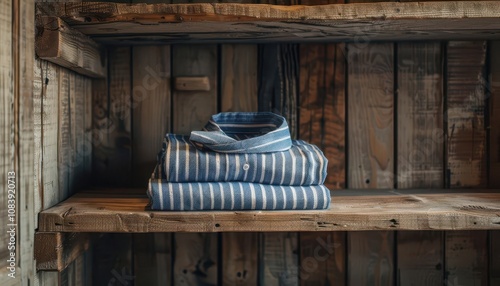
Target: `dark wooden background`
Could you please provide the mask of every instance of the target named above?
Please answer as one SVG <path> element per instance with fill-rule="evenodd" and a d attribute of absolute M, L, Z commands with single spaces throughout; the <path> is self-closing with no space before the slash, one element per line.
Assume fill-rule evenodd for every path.
<path fill-rule="evenodd" d="M 232 44 L 108 47 L 108 79 L 94 81 L 44 61 L 35 61 L 34 109 L 35 127 L 35 194 L 39 194 L 37 210 L 48 208 L 86 185 L 146 188 L 147 179 L 153 168 L 165 132 L 184 133 L 202 127 L 210 115 L 222 111 L 271 111 L 283 114 L 288 120 L 293 136 L 318 145 L 329 159 L 327 185 L 333 192 L 337 189 L 390 188 L 500 188 L 500 43 L 484 41 L 466 42 L 364 42 L 361 30 L 359 40 L 352 43 L 236 45 Z M 39 283 L 50 285 L 54 279 L 66 285 L 177 285 L 500 285 L 500 231 L 369 231 L 364 232 L 265 233 L 213 233 L 103 234 L 93 248 L 67 268 L 59 277 L 46 272 Z M 208 76 L 212 89 L 208 91 L 181 91 L 173 89 L 172 78 L 181 76 Z M 279 0 L 260 3 L 312 5 L 343 2 L 314 0 L 292 2 Z"/>

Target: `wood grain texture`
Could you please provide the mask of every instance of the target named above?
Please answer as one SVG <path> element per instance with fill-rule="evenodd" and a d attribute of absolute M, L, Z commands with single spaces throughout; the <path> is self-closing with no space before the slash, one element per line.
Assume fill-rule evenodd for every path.
<path fill-rule="evenodd" d="M 198 233 L 194 234 L 186 233 L 177 233 L 174 238 L 175 252 L 174 268 L 173 272 L 174 280 L 174 285 L 217 285 L 218 281 L 217 268 L 218 270 L 217 247 L 217 234 Z"/>
<path fill-rule="evenodd" d="M 393 253 L 394 237 L 393 232 L 384 231 L 378 231 L 374 232 L 350 232 L 348 235 L 348 248 L 347 252 L 348 258 L 348 285 L 393 285 L 394 281 L 394 267 L 395 263 Z"/>
<path fill-rule="evenodd" d="M 486 42 L 482 41 L 475 42 L 449 42 L 447 49 L 447 108 L 447 170 L 449 174 L 447 185 L 453 188 L 468 187 L 482 187 L 487 185 L 486 157 L 486 134 L 484 118 L 485 106 L 485 85 L 486 81 L 484 73 L 486 50 Z"/>
<path fill-rule="evenodd" d="M 299 275 L 300 281 L 300 285 L 346 285 L 346 232 L 302 232 L 300 235 L 300 270 Z"/>
<path fill-rule="evenodd" d="M 93 236 L 87 233 L 36 233 L 34 241 L 35 257 L 38 271 L 42 270 L 49 271 L 62 271 L 74 261 L 83 255 L 84 252 L 89 249 L 91 243 L 94 238 Z"/>
<path fill-rule="evenodd" d="M 298 285 L 299 283 L 298 241 L 297 233 L 287 232 L 289 233 L 282 233 L 273 232 L 269 233 L 264 233 L 261 235 L 260 254 L 261 258 L 259 264 L 260 269 L 259 284 L 262 285 Z"/>
<path fill-rule="evenodd" d="M 196 3 L 185 5 L 168 4 L 136 5 L 103 3 L 78 5 L 72 4 L 38 4 L 39 10 L 47 15 L 59 17 L 83 33 L 92 36 L 98 35 L 101 43 L 125 44 L 136 43 L 192 43 L 222 41 L 251 43 L 305 41 L 315 42 L 326 41 L 347 41 L 361 37 L 371 40 L 410 40 L 483 39 L 487 37 L 491 39 L 499 39 L 500 9 L 494 2 L 482 1 L 448 1 L 450 2 L 396 3 L 365 3 L 346 5 L 335 4 L 331 5 L 308 6 L 298 5 L 291 6 L 255 5 L 232 3 Z M 182 21 L 185 25 L 171 25 Z M 245 21 L 241 26 L 234 23 Z"/>
<path fill-rule="evenodd" d="M 444 186 L 443 153 L 444 145 L 443 122 L 443 78 L 441 43 L 425 43 L 417 44 L 398 44 L 398 91 L 397 102 L 398 161 L 397 188 L 438 188 Z"/>
<path fill-rule="evenodd" d="M 173 253 L 171 248 L 172 244 L 171 242 L 172 234 L 168 233 L 154 233 L 149 234 L 133 234 L 133 245 L 134 267 L 135 278 L 134 281 L 135 285 L 170 285 L 172 280 L 172 258 Z"/>
<path fill-rule="evenodd" d="M 399 189 L 412 188 L 439 188 L 443 186 L 444 180 L 443 152 L 444 148 L 443 119 L 443 103 L 442 52 L 440 43 L 404 43 L 398 44 L 397 51 L 398 71 L 397 119 L 398 141 L 397 185 Z M 402 285 L 442 285 L 444 264 L 443 257 L 443 233 L 426 231 L 403 231 L 397 233 L 397 281 Z"/>
<path fill-rule="evenodd" d="M 148 199 L 143 189 L 94 189 L 80 192 L 54 207 L 40 213 L 39 224 L 39 231 L 88 232 L 206 232 L 257 231 L 261 232 L 272 231 L 319 231 L 378 230 L 471 230 L 500 229 L 499 218 L 498 220 L 500 196 L 497 189 L 459 190 L 427 189 L 422 190 L 414 189 L 393 191 L 368 189 L 364 190 L 340 190 L 332 193 L 332 206 L 329 210 L 315 211 L 292 211 L 264 212 L 254 211 L 234 212 L 212 211 L 208 216 L 206 212 L 160 212 L 147 209 Z"/>
<path fill-rule="evenodd" d="M 221 92 L 220 96 L 222 112 L 253 112 L 257 111 L 257 60 L 258 58 L 256 45 L 221 45 Z M 222 256 L 222 262 L 221 266 L 222 274 L 221 280 L 223 285 L 253 285 L 257 284 L 259 274 L 258 259 L 258 255 L 259 237 L 258 233 L 251 233 L 231 232 L 221 234 Z"/>
<path fill-rule="evenodd" d="M 212 86 L 211 91 L 173 91 L 173 131 L 178 134 L 189 134 L 193 130 L 200 130 L 206 123 L 212 114 L 217 113 L 217 55 L 216 46 L 212 45 L 205 45 L 183 46 L 172 46 L 173 60 L 172 77 L 195 76 L 207 76 L 210 80 L 210 86 Z"/>
<path fill-rule="evenodd" d="M 348 45 L 348 75 L 349 79 L 348 86 L 349 103 L 348 108 L 348 154 L 349 158 L 347 179 L 350 188 L 393 188 L 394 184 L 393 171 L 394 166 L 393 141 L 393 111 L 394 107 L 393 80 L 393 44 L 369 44 L 365 46 L 361 44 Z"/>
<path fill-rule="evenodd" d="M 489 144 L 489 187 L 499 187 L 500 185 L 500 161 L 500 42 L 496 41 L 490 42 L 490 85 L 491 91 L 489 101 L 490 110 L 489 111 L 489 129 L 490 131 L 489 136 L 490 140 Z"/>
<path fill-rule="evenodd" d="M 299 68 L 298 45 L 294 44 L 283 44 L 279 45 L 269 44 L 259 46 L 259 70 L 258 93 L 258 111 L 270 111 L 282 115 L 287 120 L 292 139 L 297 137 L 298 128 L 297 125 L 297 101 L 299 74 Z"/>
<path fill-rule="evenodd" d="M 230 232 L 222 234 L 222 271 L 222 285 L 256 285 L 258 280 L 258 251 L 259 233 L 242 233 Z"/>
<path fill-rule="evenodd" d="M 257 76 L 258 50 L 256 45 L 228 45 L 221 45 L 221 110 L 229 112 L 234 111 L 257 111 Z"/>
<path fill-rule="evenodd" d="M 345 44 L 314 44 L 302 44 L 300 48 L 300 99 L 299 138 L 317 146 L 322 150 L 328 160 L 327 176 L 325 184 L 329 189 L 340 189 L 345 187 L 345 73 Z"/>
<path fill-rule="evenodd" d="M 489 255 L 490 266 L 489 270 L 490 280 L 490 285 L 495 285 L 500 284 L 500 231 L 489 231 L 489 240 L 490 244 Z"/>
<path fill-rule="evenodd" d="M 488 262 L 487 232 L 485 231 L 446 231 L 445 244 L 445 285 L 488 285 Z"/>
<path fill-rule="evenodd" d="M 109 60 L 110 70 L 108 82 L 108 92 L 106 101 L 101 106 L 103 114 L 97 114 L 94 116 L 101 116 L 105 118 L 103 126 L 100 126 L 99 133 L 105 138 L 101 146 L 96 146 L 98 152 L 94 158 L 95 163 L 101 167 L 96 170 L 96 182 L 101 185 L 126 186 L 130 186 L 132 179 L 132 125 L 132 107 L 131 84 L 131 47 L 118 47 L 109 50 Z"/>
<path fill-rule="evenodd" d="M 72 115 L 72 109 L 75 107 L 71 105 L 71 101 L 74 101 L 75 94 L 74 83 L 74 76 L 67 70 L 59 67 L 59 76 L 53 84 L 59 84 L 58 91 L 58 97 L 56 101 L 58 102 L 58 116 L 57 121 L 58 125 L 57 132 L 57 156 L 58 160 L 57 165 L 59 185 L 60 200 L 66 199 L 72 191 L 72 177 L 73 173 L 71 160 L 72 154 Z M 72 79 L 70 82 L 70 76 Z"/>
<path fill-rule="evenodd" d="M 14 193 L 7 191 L 9 182 L 15 179 L 12 173 L 10 177 L 7 172 L 15 172 L 15 162 L 14 164 L 15 148 L 13 138 L 15 136 L 14 117 L 14 111 L 12 107 L 15 101 L 14 92 L 14 84 L 15 76 L 13 72 L 14 66 L 14 59 L 11 40 L 12 36 L 12 2 L 8 0 L 8 3 L 2 2 L 0 5 L 0 130 L 2 130 L 0 134 L 0 172 L 0 182 L 4 190 L 0 197 L 0 202 L 5 210 L 6 210 L 9 202 L 16 194 L 14 188 Z M 3 258 L 9 258 L 10 254 L 8 247 L 10 234 L 5 231 L 0 234 L 1 244 L 0 256 Z M 7 276 L 6 267 L 10 266 L 7 259 L 3 259 L 0 262 L 1 269 L 6 271 L 0 281 L 13 278 Z M 9 222 L 9 218 L 8 211 L 3 211 L 0 215 L 0 219 L 5 222 Z M 16 216 L 10 217 L 14 225 L 18 219 Z"/>
<path fill-rule="evenodd" d="M 63 21 L 59 18 L 55 17 L 37 17 L 36 53 L 41 59 L 46 60 L 67 68 L 81 74 L 92 77 L 106 77 L 106 59 L 101 56 L 101 47 L 90 38 L 78 31 L 71 28 Z"/>
<path fill-rule="evenodd" d="M 19 179 L 17 183 L 17 189 L 19 193 L 17 210 L 20 211 L 18 229 L 18 256 L 21 267 L 18 275 L 21 285 L 31 284 L 34 280 L 35 273 L 35 264 L 33 260 L 34 251 L 32 246 L 35 229 L 37 225 L 37 213 L 35 209 L 34 166 L 34 98 L 33 90 L 34 80 L 34 12 L 34 6 L 32 2 L 27 0 L 17 0 L 18 6 L 16 21 L 18 26 L 17 35 L 12 42 L 17 41 L 19 59 L 16 71 L 17 92 L 15 92 L 17 99 L 14 107 L 15 113 L 16 155 L 16 172 Z M 8 284 L 2 281 L 0 284 L 4 285 Z"/>
<path fill-rule="evenodd" d="M 211 87 L 210 86 L 210 81 L 208 77 L 177 77 L 175 78 L 174 79 L 174 89 L 180 91 L 210 91 Z"/>
<path fill-rule="evenodd" d="M 132 99 L 133 127 L 133 159 L 132 164 L 133 174 L 133 185 L 139 187 L 145 187 L 156 164 L 156 157 L 160 149 L 166 132 L 169 131 L 171 122 L 171 110 L 170 71 L 170 46 L 142 46 L 133 48 L 133 78 Z"/>
<path fill-rule="evenodd" d="M 91 122 L 92 126 L 91 131 L 92 154 L 91 161 L 91 170 L 92 184 L 97 185 L 95 184 L 105 181 L 108 167 L 108 154 L 112 148 L 109 136 L 109 131 L 112 126 L 110 122 L 109 113 L 110 107 L 108 99 L 109 89 L 107 80 L 95 79 L 92 82 L 92 99 L 91 111 L 92 117 Z"/>

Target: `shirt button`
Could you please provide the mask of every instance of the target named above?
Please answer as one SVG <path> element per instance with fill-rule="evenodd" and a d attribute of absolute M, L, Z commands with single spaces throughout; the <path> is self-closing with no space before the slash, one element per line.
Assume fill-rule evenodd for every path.
<path fill-rule="evenodd" d="M 247 171 L 249 168 L 250 167 L 248 163 L 245 163 L 243 166 L 243 170 Z"/>

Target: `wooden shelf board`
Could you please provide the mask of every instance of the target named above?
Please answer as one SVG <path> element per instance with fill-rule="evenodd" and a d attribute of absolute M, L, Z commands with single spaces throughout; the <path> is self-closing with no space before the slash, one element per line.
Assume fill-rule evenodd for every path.
<path fill-rule="evenodd" d="M 138 44 L 200 42 L 295 42 L 312 42 L 331 41 L 354 42 L 401 40 L 500 39 L 500 6 L 497 2 L 485 1 L 449 1 L 445 2 L 366 3 L 307 6 L 300 5 L 286 6 L 259 4 L 216 3 L 168 4 L 71 3 L 37 3 L 38 14 L 59 17 L 75 29 L 105 44 Z"/>
<path fill-rule="evenodd" d="M 365 190 L 361 191 L 347 190 L 333 192 L 330 210 L 314 211 L 205 211 L 183 212 L 152 211 L 147 208 L 149 201 L 145 194 L 145 190 L 129 189 L 97 189 L 79 193 L 51 208 L 41 212 L 39 216 L 39 232 L 130 232 L 134 233 L 151 232 L 262 232 L 285 231 L 347 231 L 370 230 L 463 230 L 500 229 L 500 193 L 496 190 L 455 190 L 451 192 L 444 190 Z"/>

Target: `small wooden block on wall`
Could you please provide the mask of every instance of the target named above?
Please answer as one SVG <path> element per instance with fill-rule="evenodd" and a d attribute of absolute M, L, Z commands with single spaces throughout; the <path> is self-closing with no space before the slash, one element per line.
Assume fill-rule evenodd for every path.
<path fill-rule="evenodd" d="M 174 86 L 176 90 L 181 91 L 210 91 L 210 83 L 209 78 L 205 76 L 206 77 L 176 77 L 174 80 Z"/>

